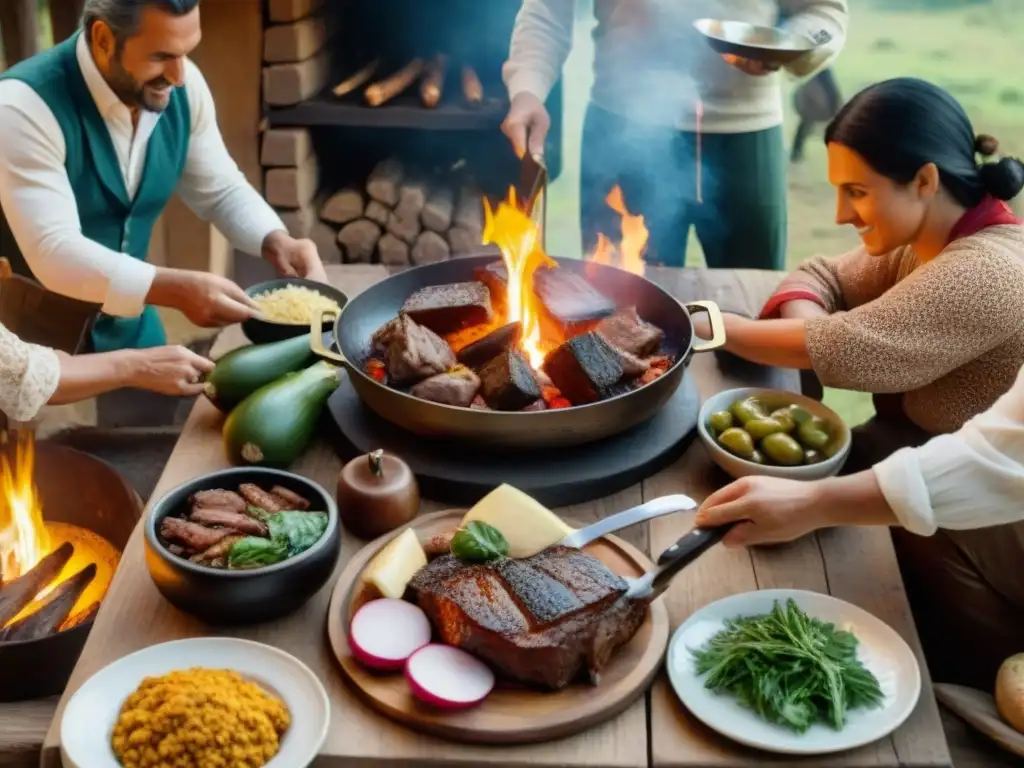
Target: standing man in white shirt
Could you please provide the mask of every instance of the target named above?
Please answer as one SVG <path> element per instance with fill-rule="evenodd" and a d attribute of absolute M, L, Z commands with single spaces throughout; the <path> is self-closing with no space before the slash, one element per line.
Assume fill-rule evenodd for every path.
<path fill-rule="evenodd" d="M 707 528 L 737 522 L 724 541 L 729 546 L 755 545 L 791 541 L 817 529 L 845 525 L 894 526 L 893 539 L 929 665 L 935 679 L 989 689 L 1002 660 L 1024 650 L 1024 584 L 1020 570 L 1024 555 L 1024 368 L 1011 389 L 987 411 L 971 419 L 956 433 L 937 436 L 921 447 L 901 449 L 865 472 L 813 482 L 802 482 L 755 476 L 736 481 L 708 497 L 697 515 L 696 524 Z"/>
<path fill-rule="evenodd" d="M 599 232 L 614 237 L 618 230 L 617 216 L 604 202 L 611 187 L 620 185 L 629 212 L 642 214 L 650 234 L 647 261 L 682 266 L 689 229 L 694 226 L 709 267 L 783 269 L 787 242 L 786 179 L 787 160 L 782 131 L 783 112 L 780 76 L 757 62 L 719 57 L 693 27 L 694 20 L 710 17 L 772 26 L 779 23 L 822 44 L 786 68 L 793 76 L 810 77 L 836 57 L 846 39 L 847 1 L 841 0 L 593 0 L 596 19 L 594 81 L 581 141 L 581 225 L 584 254 L 594 250 Z M 543 104 L 561 72 L 572 45 L 577 0 L 524 0 L 513 31 L 509 58 L 502 71 L 512 104 L 503 128 L 519 153 L 542 154 L 550 120 Z"/>
<path fill-rule="evenodd" d="M 212 327 L 241 321 L 250 316 L 255 307 L 235 282 L 209 273 L 157 267 L 146 262 L 152 227 L 175 192 L 200 217 L 215 224 L 236 249 L 266 258 L 280 275 L 327 279 L 314 243 L 290 237 L 280 219 L 252 187 L 229 156 L 217 126 L 213 99 L 203 76 L 186 57 L 201 42 L 199 0 L 85 0 L 84 29 L 48 51 L 18 64 L 0 76 L 0 206 L 20 253 L 5 253 L 18 272 L 35 278 L 52 292 L 101 307 L 91 331 L 91 351 L 154 347 L 167 342 L 154 305 L 176 308 L 198 325 Z"/>

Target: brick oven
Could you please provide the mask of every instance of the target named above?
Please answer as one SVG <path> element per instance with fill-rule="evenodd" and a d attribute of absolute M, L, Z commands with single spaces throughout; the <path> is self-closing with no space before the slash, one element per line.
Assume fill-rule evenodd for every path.
<path fill-rule="evenodd" d="M 314 239 L 326 263 L 381 263 L 394 267 L 429 263 L 480 251 L 483 195 L 502 197 L 518 179 L 518 162 L 499 127 L 508 109 L 500 74 L 520 0 L 440 0 L 428 4 L 414 0 L 267 0 L 265 4 L 262 86 L 263 115 L 260 153 L 266 198 L 279 211 L 293 235 Z M 553 122 L 547 158 L 551 178 L 560 172 L 561 91 L 557 86 L 549 101 Z"/>

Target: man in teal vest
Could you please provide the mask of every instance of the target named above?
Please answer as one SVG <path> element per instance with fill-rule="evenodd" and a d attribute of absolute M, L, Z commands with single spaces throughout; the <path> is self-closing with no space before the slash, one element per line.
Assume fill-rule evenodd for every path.
<path fill-rule="evenodd" d="M 195 323 L 210 328 L 245 320 L 256 308 L 236 283 L 209 273 L 157 267 L 146 263 L 152 228 L 172 195 L 177 193 L 196 214 L 218 227 L 236 249 L 266 258 L 279 274 L 327 280 L 314 243 L 290 237 L 279 217 L 249 184 L 227 152 L 218 129 L 212 96 L 199 70 L 186 58 L 201 40 L 199 0 L 85 0 L 84 28 L 66 41 L 0 74 L 0 206 L 19 253 L 4 253 L 19 271 L 38 280 L 50 291 L 101 307 L 90 336 L 93 351 L 153 347 L 167 342 L 154 306 L 177 308 Z"/>

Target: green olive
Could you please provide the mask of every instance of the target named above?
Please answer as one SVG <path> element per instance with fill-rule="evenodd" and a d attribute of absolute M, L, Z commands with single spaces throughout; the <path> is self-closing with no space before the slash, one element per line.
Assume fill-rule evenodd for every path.
<path fill-rule="evenodd" d="M 739 421 L 740 425 L 745 425 L 749 420 L 765 418 L 768 415 L 762 405 L 755 398 L 751 397 L 733 403 L 729 409 L 733 416 Z"/>
<path fill-rule="evenodd" d="M 764 465 L 767 463 L 764 455 L 760 450 L 755 449 L 750 459 L 748 459 L 754 463 Z"/>
<path fill-rule="evenodd" d="M 821 419 L 813 419 L 798 425 L 797 432 L 797 436 L 802 444 L 808 448 L 820 450 L 824 448 L 830 442 L 829 425 Z"/>
<path fill-rule="evenodd" d="M 784 466 L 795 466 L 804 462 L 804 450 L 796 440 L 782 432 L 778 432 L 770 435 L 763 439 L 760 445 L 761 449 L 774 463 Z"/>
<path fill-rule="evenodd" d="M 725 430 L 718 438 L 718 443 L 728 451 L 742 458 L 749 459 L 753 456 L 755 448 L 753 439 L 749 433 L 742 429 L 736 427 Z"/>
<path fill-rule="evenodd" d="M 823 462 L 826 458 L 820 451 L 813 449 L 807 449 L 804 453 L 804 465 L 811 465 Z"/>
<path fill-rule="evenodd" d="M 770 418 L 781 424 L 784 432 L 791 434 L 796 427 L 796 421 L 792 412 L 792 407 L 785 407 L 776 410 L 770 414 Z"/>
<path fill-rule="evenodd" d="M 777 421 L 771 418 L 762 418 L 748 421 L 744 426 L 747 432 L 756 440 L 760 440 L 771 434 L 785 432 L 783 425 Z"/>
<path fill-rule="evenodd" d="M 710 415 L 708 422 L 710 428 L 718 432 L 722 432 L 734 426 L 734 419 L 732 414 L 728 411 L 720 411 Z"/>
<path fill-rule="evenodd" d="M 809 422 L 814 418 L 812 416 L 808 411 L 802 407 L 797 405 L 790 405 L 787 409 L 790 413 L 793 419 L 797 425 L 803 424 Z"/>

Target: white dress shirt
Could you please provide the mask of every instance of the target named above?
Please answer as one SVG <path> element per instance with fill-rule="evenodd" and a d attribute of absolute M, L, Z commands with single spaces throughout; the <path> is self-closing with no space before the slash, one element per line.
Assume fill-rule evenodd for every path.
<path fill-rule="evenodd" d="M 987 411 L 971 419 L 958 432 L 935 437 L 920 448 L 900 450 L 873 468 L 883 494 L 904 528 L 919 535 L 933 535 L 938 528 L 959 530 L 989 527 L 1024 520 L 1024 368 L 1011 388 Z"/>
<path fill-rule="evenodd" d="M 750 76 L 727 64 L 693 28 L 693 21 L 706 17 L 743 21 L 766 26 L 775 25 L 782 14 L 787 28 L 817 40 L 828 34 L 829 41 L 785 68 L 795 77 L 807 77 L 829 64 L 846 42 L 847 0 L 594 0 L 594 11 L 599 23 L 594 33 L 594 80 L 590 98 L 596 106 L 639 123 L 707 133 L 746 133 L 782 125 L 783 113 L 780 75 Z M 577 0 L 523 0 L 512 34 L 509 58 L 502 73 L 510 98 L 528 91 L 544 101 L 560 75 L 572 47 Z M 697 108 L 698 98 L 703 112 L 698 125 Z"/>
<path fill-rule="evenodd" d="M 51 292 L 102 305 L 103 313 L 131 318 L 141 313 L 156 272 L 155 266 L 103 246 L 82 234 L 77 205 L 65 168 L 66 147 L 62 131 L 50 108 L 30 86 L 15 79 L 0 80 L 0 206 L 34 276 Z M 176 192 L 199 217 L 216 225 L 236 249 L 259 256 L 264 238 L 273 231 L 286 229 L 278 216 L 249 183 L 230 156 L 218 128 L 213 97 L 202 74 L 191 61 L 186 61 L 185 89 L 191 112 L 191 132 L 186 164 Z M 85 82 L 109 131 L 130 198 L 134 198 L 142 177 L 149 140 L 161 114 L 141 110 L 136 128 L 132 126 L 131 113 L 110 88 L 94 63 L 84 34 L 79 37 L 76 54 Z"/>

